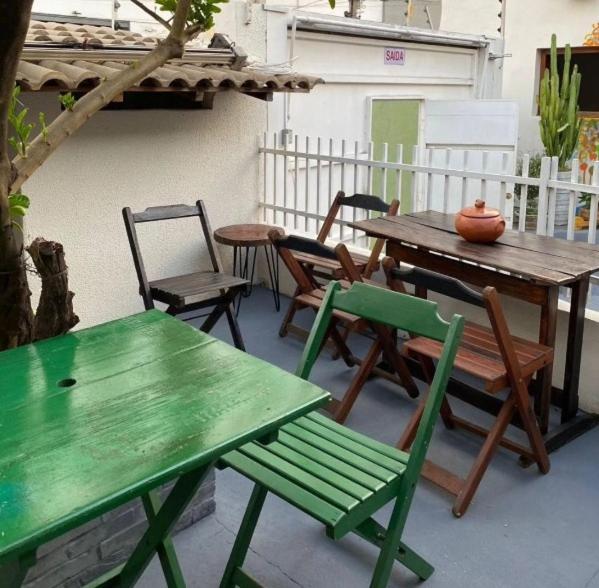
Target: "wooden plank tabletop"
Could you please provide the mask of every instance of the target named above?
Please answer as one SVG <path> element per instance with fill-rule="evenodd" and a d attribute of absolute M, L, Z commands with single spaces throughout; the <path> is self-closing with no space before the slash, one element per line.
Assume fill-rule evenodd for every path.
<path fill-rule="evenodd" d="M 106 511 L 108 506 L 121 503 L 180 474 L 210 462 L 247 441 L 263 437 L 284 424 L 326 403 L 329 393 L 274 366 L 238 350 L 159 311 L 149 311 L 75 333 L 0 353 L 0 544 L 0 562 L 32 548 L 64 532 L 75 517 L 82 523 Z"/>
<path fill-rule="evenodd" d="M 493 244 L 481 244 L 469 243 L 457 234 L 454 227 L 454 215 L 430 211 L 392 217 L 381 217 L 369 220 L 359 221 L 350 225 L 374 237 L 380 237 L 418 247 L 431 251 L 505 271 L 536 283 L 559 285 L 570 283 L 589 273 L 599 270 L 599 247 L 591 244 L 563 240 L 514 231 L 506 231 L 502 237 Z"/>

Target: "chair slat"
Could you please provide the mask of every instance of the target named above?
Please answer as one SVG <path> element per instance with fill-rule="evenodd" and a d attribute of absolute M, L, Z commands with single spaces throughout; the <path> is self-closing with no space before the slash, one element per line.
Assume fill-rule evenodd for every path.
<path fill-rule="evenodd" d="M 330 467 L 302 454 L 279 442 L 274 442 L 265 447 L 267 451 L 275 455 L 336 488 L 362 502 L 372 495 L 372 491 L 357 483 L 352 479 L 338 473 L 331 469 Z"/>
<path fill-rule="evenodd" d="M 367 436 L 340 425 L 329 418 L 316 412 L 308 413 L 305 418 L 309 419 L 353 441 L 361 444 L 379 453 L 403 464 L 407 464 L 409 458 L 409 454 L 377 441 Z"/>
<path fill-rule="evenodd" d="M 396 459 L 391 458 L 369 447 L 364 445 L 360 442 L 338 432 L 332 430 L 313 420 L 301 417 L 294 422 L 299 426 L 334 443 L 359 455 L 373 463 L 397 473 L 402 473 L 405 469 L 405 464 Z"/>
<path fill-rule="evenodd" d="M 233 451 L 223 456 L 223 461 L 236 470 L 257 482 L 266 486 L 271 491 L 328 526 L 334 526 L 346 516 L 345 512 L 307 490 L 299 486 L 293 482 L 238 451 Z"/>
<path fill-rule="evenodd" d="M 384 484 L 381 480 L 323 451 L 281 430 L 278 437 L 278 442 L 288 447 L 297 453 L 309 458 L 333 471 L 338 473 L 362 486 L 370 491 L 376 491 L 382 488 Z"/>
<path fill-rule="evenodd" d="M 383 482 L 388 483 L 396 477 L 396 472 L 373 463 L 367 459 L 355 454 L 351 451 L 340 446 L 322 437 L 292 423 L 286 426 L 282 429 L 291 435 L 315 447 L 320 449 L 341 460 L 377 478 Z"/>
<path fill-rule="evenodd" d="M 318 477 L 298 467 L 270 452 L 255 442 L 241 447 L 239 451 L 254 459 L 303 488 L 308 489 L 314 494 L 326 500 L 335 506 L 347 512 L 352 508 L 358 505 L 360 502 L 350 495 L 327 483 Z"/>

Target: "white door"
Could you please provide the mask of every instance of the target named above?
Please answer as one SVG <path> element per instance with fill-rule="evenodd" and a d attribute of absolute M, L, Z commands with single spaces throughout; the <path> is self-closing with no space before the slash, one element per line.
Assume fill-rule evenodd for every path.
<path fill-rule="evenodd" d="M 424 127 L 421 156 L 432 166 L 498 174 L 514 175 L 516 169 L 518 128 L 518 107 L 516 102 L 503 100 L 424 100 Z M 445 181 L 443 176 L 433 176 L 431 189 L 419 189 L 420 200 L 419 205 L 423 208 L 427 206 L 425 192 L 431 196 L 429 206 L 434 209 L 455 212 L 465 205 L 470 205 L 478 198 L 483 197 L 490 206 L 501 209 L 511 227 L 514 201 L 512 185 L 494 181 L 482 182 L 473 178 L 463 182 L 461 178 L 450 178 L 448 189 L 449 196 L 445 204 Z"/>

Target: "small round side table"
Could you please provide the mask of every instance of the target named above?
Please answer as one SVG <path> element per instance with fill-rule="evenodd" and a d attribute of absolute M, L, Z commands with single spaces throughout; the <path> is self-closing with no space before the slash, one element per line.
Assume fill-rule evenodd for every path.
<path fill-rule="evenodd" d="M 214 240 L 221 244 L 233 247 L 233 274 L 249 281 L 249 285 L 243 296 L 248 297 L 252 292 L 257 252 L 259 247 L 264 247 L 270 282 L 277 313 L 280 309 L 279 274 L 279 265 L 278 256 L 268 236 L 269 232 L 274 229 L 284 234 L 283 229 L 276 226 L 260 224 L 237 224 L 219 228 L 214 231 Z M 251 262 L 250 261 L 251 250 L 254 250 Z M 240 298 L 237 308 L 238 313 L 241 300 Z"/>

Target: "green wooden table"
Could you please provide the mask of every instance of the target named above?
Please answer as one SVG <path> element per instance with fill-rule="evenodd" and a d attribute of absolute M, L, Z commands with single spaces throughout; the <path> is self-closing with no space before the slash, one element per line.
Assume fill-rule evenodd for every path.
<path fill-rule="evenodd" d="M 169 586 L 185 585 L 168 535 L 217 458 L 251 440 L 270 440 L 282 425 L 324 404 L 330 396 L 325 391 L 276 367 L 240 351 L 161 312 L 154 310 L 0 354 L 0 588 L 21 585 L 40 545 L 132 499 L 141 495 L 150 526 L 126 564 L 93 582 L 92 586 L 132 586 L 157 552 Z M 178 482 L 161 505 L 154 488 L 176 478 Z"/>

